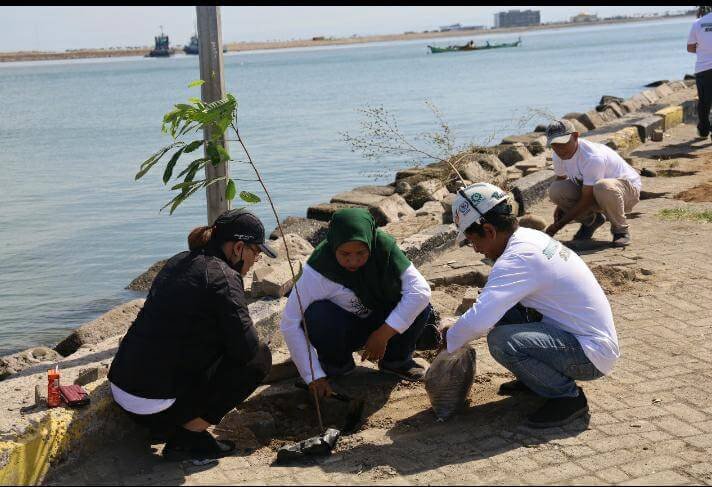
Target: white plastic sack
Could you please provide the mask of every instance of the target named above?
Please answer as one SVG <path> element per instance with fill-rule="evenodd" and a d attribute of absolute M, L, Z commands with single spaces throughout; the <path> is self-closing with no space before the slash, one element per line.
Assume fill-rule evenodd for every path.
<path fill-rule="evenodd" d="M 425 388 L 432 407 L 439 421 L 446 420 L 463 406 L 472 386 L 475 374 L 476 366 L 475 362 L 476 356 L 475 350 L 469 345 L 465 345 L 452 354 L 444 350 L 439 353 L 428 369 L 425 375 Z"/>

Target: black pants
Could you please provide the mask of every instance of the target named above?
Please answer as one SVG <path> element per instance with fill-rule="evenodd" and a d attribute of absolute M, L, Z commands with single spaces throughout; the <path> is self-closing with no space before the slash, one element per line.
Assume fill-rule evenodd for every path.
<path fill-rule="evenodd" d="M 698 125 L 697 125 L 700 135 L 707 136 L 710 132 L 710 121 L 709 117 L 712 104 L 712 70 L 707 70 L 695 74 L 697 90 L 698 92 Z"/>
<path fill-rule="evenodd" d="M 267 375 L 271 367 L 271 354 L 267 345 L 260 345 L 257 355 L 248 363 L 242 366 L 237 366 L 226 360 L 221 359 L 217 362 L 205 374 L 202 381 L 187 389 L 186 393 L 178 397 L 171 407 L 161 412 L 149 415 L 140 415 L 128 412 L 129 416 L 138 423 L 149 428 L 153 434 L 164 434 L 169 433 L 179 426 L 191 420 L 199 417 L 212 424 L 218 424 L 226 413 L 243 401 L 257 388 Z"/>
<path fill-rule="evenodd" d="M 328 300 L 320 300 L 311 304 L 305 312 L 305 316 L 312 345 L 316 348 L 322 366 L 328 375 L 330 369 L 341 369 L 348 365 L 353 363 L 352 352 L 361 349 L 368 339 L 370 334 L 383 324 L 389 313 L 378 312 L 374 311 L 367 318 L 360 318 Z M 397 334 L 389 340 L 383 359 L 386 363 L 398 364 L 403 363 L 411 359 L 416 347 L 416 343 L 427 323 L 432 309 L 430 303 L 416 318 L 413 323 L 403 334 Z"/>

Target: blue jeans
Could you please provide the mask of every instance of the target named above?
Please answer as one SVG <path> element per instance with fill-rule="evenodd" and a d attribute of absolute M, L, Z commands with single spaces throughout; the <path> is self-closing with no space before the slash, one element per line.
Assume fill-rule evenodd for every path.
<path fill-rule="evenodd" d="M 390 313 L 372 312 L 367 318 L 360 318 L 328 300 L 321 300 L 312 303 L 305 311 L 305 318 L 311 343 L 316 349 L 323 368 L 329 376 L 329 370 L 343 370 L 354 364 L 351 353 L 363 347 L 371 334 L 383 324 Z M 386 348 L 383 362 L 396 366 L 406 363 L 411 360 L 418 339 L 428 321 L 432 309 L 429 303 L 424 311 L 419 314 L 409 328 L 403 334 L 397 334 L 390 339 Z"/>
<path fill-rule="evenodd" d="M 538 395 L 548 398 L 578 397 L 578 390 L 575 380 L 595 380 L 603 375 L 587 357 L 575 336 L 554 326 L 540 321 L 528 322 L 521 309 L 512 308 L 488 334 L 487 339 L 490 353 L 496 361 L 509 370 L 522 382 Z"/>

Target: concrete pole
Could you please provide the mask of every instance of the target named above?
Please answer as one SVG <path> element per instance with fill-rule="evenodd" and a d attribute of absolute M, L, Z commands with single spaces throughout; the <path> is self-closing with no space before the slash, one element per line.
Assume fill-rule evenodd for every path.
<path fill-rule="evenodd" d="M 200 79 L 205 81 L 201 88 L 202 102 L 208 103 L 223 99 L 225 95 L 225 87 L 220 8 L 219 6 L 196 6 L 199 47 Z M 208 224 L 211 225 L 220 214 L 229 208 L 229 202 L 225 197 L 225 180 L 207 187 L 207 204 Z M 210 180 L 228 175 L 228 169 L 227 164 L 223 163 L 216 167 L 209 163 L 205 166 L 207 179 Z M 206 128 L 204 134 L 205 141 L 211 137 L 210 129 Z M 226 146 L 224 136 L 220 142 L 224 146 Z"/>

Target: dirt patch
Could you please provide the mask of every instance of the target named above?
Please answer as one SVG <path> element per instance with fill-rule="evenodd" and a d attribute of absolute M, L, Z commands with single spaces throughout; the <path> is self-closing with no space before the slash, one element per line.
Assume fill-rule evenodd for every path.
<path fill-rule="evenodd" d="M 431 303 L 441 316 L 454 316 L 457 308 L 461 303 L 466 290 L 472 286 L 461 285 L 457 284 L 451 284 L 443 287 L 437 288 L 432 291 L 431 299 Z"/>
<path fill-rule="evenodd" d="M 676 177 L 689 176 L 693 175 L 697 173 L 697 171 L 684 171 L 676 169 L 662 169 L 656 171 L 658 176 L 665 177 Z"/>
<path fill-rule="evenodd" d="M 629 265 L 599 265 L 591 268 L 591 270 L 601 286 L 605 293 L 611 295 L 629 291 L 640 285 L 641 283 L 650 281 L 654 277 L 654 272 L 648 269 L 642 269 L 638 267 Z"/>
<path fill-rule="evenodd" d="M 712 181 L 708 181 L 706 182 L 687 190 L 681 192 L 676 195 L 675 198 L 687 202 L 712 202 Z"/>

